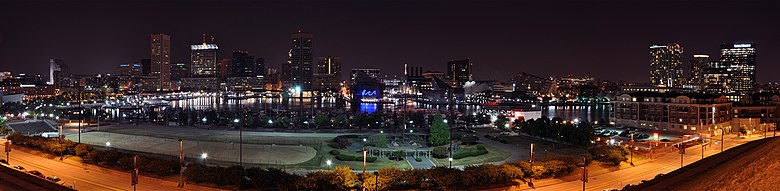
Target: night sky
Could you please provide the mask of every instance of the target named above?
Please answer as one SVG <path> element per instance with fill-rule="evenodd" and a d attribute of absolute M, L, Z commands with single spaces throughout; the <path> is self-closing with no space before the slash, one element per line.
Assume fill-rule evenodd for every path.
<path fill-rule="evenodd" d="M 213 34 L 220 49 L 220 58 L 229 58 L 232 50 L 247 50 L 254 56 L 264 58 L 271 67 L 279 68 L 286 60 L 290 34 L 299 29 L 315 34 L 314 57 L 333 55 L 342 57 L 344 72 L 352 68 L 380 68 L 384 74 L 402 75 L 403 62 L 429 70 L 444 71 L 447 60 L 469 57 L 473 60 L 475 78 L 505 80 L 515 73 L 526 72 L 543 76 L 570 74 L 591 75 L 600 79 L 648 82 L 649 44 L 675 42 L 684 47 L 686 61 L 695 53 L 707 53 L 718 59 L 720 42 L 756 42 L 758 49 L 758 79 L 760 83 L 780 81 L 780 29 L 780 3 L 765 1 L 742 2 L 698 1 L 683 3 L 672 1 L 524 1 L 520 2 L 492 1 L 455 2 L 447 1 L 289 1 L 252 2 L 240 1 L 169 1 L 159 2 L 141 1 L 107 2 L 87 1 L 40 1 L 28 2 L 3 0 L 0 4 L 0 69 L 20 73 L 48 74 L 48 58 L 62 58 L 76 74 L 114 73 L 118 63 L 135 62 L 150 56 L 150 33 L 167 33 L 172 37 L 172 62 L 189 62 L 189 45 L 201 42 L 201 33 Z"/>

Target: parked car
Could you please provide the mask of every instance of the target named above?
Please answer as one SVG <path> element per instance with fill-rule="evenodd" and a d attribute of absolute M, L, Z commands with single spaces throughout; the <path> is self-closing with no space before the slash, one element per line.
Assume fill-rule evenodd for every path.
<path fill-rule="evenodd" d="M 45 178 L 48 180 L 56 183 L 57 182 L 58 182 L 62 180 L 58 177 L 56 176 L 49 176 Z"/>
<path fill-rule="evenodd" d="M 504 139 L 500 139 L 499 142 L 502 143 L 507 144 L 510 142 L 508 140 Z"/>
<path fill-rule="evenodd" d="M 40 172 L 36 170 L 31 170 L 27 172 L 33 175 L 37 176 L 41 178 L 45 178 L 45 176 Z"/>
<path fill-rule="evenodd" d="M 4 159 L 0 159 L 0 163 L 7 164 L 9 163 Z"/>
<path fill-rule="evenodd" d="M 508 131 L 503 131 L 498 134 L 502 135 L 508 135 L 512 134 Z"/>
<path fill-rule="evenodd" d="M 18 166 L 14 166 L 13 168 L 18 170 L 21 171 L 26 172 L 26 169 L 24 167 L 17 165 Z"/>

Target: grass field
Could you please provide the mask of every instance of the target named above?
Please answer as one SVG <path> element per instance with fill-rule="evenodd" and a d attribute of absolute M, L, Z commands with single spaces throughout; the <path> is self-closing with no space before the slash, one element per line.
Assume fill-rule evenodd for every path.
<path fill-rule="evenodd" d="M 330 168 L 338 166 L 349 166 L 353 170 L 363 170 L 363 161 L 341 161 L 335 158 L 335 156 L 329 153 L 332 150 L 337 150 L 342 153 L 349 153 L 354 155 L 358 155 L 363 156 L 358 153 L 354 153 L 345 150 L 332 148 L 326 145 L 322 147 L 324 152 L 320 152 L 325 156 L 326 160 L 330 159 L 333 163 Z M 378 158 L 375 162 L 371 163 L 367 163 L 367 170 L 377 170 L 383 168 L 389 167 L 393 167 L 401 169 L 411 169 L 411 166 L 404 160 L 399 161 L 395 161 L 384 158 Z M 329 168 L 327 164 L 323 163 L 323 168 Z"/>
<path fill-rule="evenodd" d="M 164 138 L 103 132 L 88 132 L 81 134 L 81 142 L 89 144 L 142 152 L 161 154 L 173 156 L 179 155 L 179 144 L 177 139 Z M 243 162 L 249 164 L 258 164 L 289 165 L 303 163 L 311 160 L 315 158 L 317 150 L 310 145 L 305 145 L 301 144 L 295 145 L 253 144 L 245 144 L 243 146 Z M 202 158 L 202 154 L 206 153 L 206 164 L 210 160 L 233 162 L 239 162 L 239 146 L 238 142 L 222 142 L 191 140 L 184 140 L 183 147 L 184 153 L 187 158 Z M 70 135 L 65 138 L 75 142 L 78 141 L 78 135 Z"/>
<path fill-rule="evenodd" d="M 488 163 L 501 161 L 509 157 L 510 153 L 501 150 L 485 144 L 479 144 L 485 146 L 486 150 L 487 148 L 488 153 L 483 155 L 477 156 L 467 157 L 453 160 L 452 165 L 455 166 L 478 164 Z M 437 166 L 449 166 L 449 162 L 447 158 L 442 159 L 431 159 Z M 465 146 L 461 148 L 467 148 L 476 147 L 476 145 L 472 146 Z"/>

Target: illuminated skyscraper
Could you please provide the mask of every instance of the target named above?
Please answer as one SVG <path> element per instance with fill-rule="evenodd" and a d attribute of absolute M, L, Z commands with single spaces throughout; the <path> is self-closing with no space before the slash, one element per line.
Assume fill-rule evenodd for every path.
<path fill-rule="evenodd" d="M 663 87 L 681 87 L 685 83 L 683 77 L 683 68 L 681 59 L 683 51 L 683 47 L 678 44 L 668 44 L 664 45 L 650 45 L 650 82 L 651 84 Z"/>
<path fill-rule="evenodd" d="M 208 44 L 205 40 L 205 36 L 202 44 L 197 44 L 191 45 L 191 62 L 190 66 L 192 77 L 217 77 L 217 58 L 218 46 L 215 44 Z"/>
<path fill-rule="evenodd" d="M 299 29 L 296 33 L 292 34 L 290 39 L 291 47 L 288 52 L 288 62 L 282 66 L 282 80 L 285 86 L 290 87 L 301 87 L 302 90 L 311 90 L 311 86 L 313 73 L 312 68 L 313 57 L 312 52 L 312 45 L 313 35 L 310 33 L 303 32 Z"/>
<path fill-rule="evenodd" d="M 467 81 L 472 81 L 473 79 L 471 70 L 472 64 L 469 59 L 463 59 L 461 60 L 452 60 L 447 63 L 447 79 L 453 81 L 461 88 Z"/>
<path fill-rule="evenodd" d="M 727 66 L 731 74 L 729 84 L 731 91 L 738 94 L 748 94 L 753 92 L 756 85 L 756 53 L 755 44 L 751 43 L 726 43 L 721 45 L 721 57 L 720 61 Z"/>
<path fill-rule="evenodd" d="M 170 67 L 171 69 L 170 60 L 170 36 L 165 34 L 151 34 L 151 74 L 149 75 L 156 77 L 159 82 L 154 84 L 158 90 L 163 90 L 170 89 Z"/>
<path fill-rule="evenodd" d="M 709 55 L 703 54 L 695 54 L 690 62 L 690 78 L 689 83 L 696 86 L 697 88 L 702 89 L 703 89 L 704 81 L 703 74 L 704 76 L 703 70 L 707 65 L 709 61 Z"/>
<path fill-rule="evenodd" d="M 70 77 L 71 79 L 70 68 L 60 59 L 50 59 L 50 69 L 49 78 L 50 76 L 49 82 L 46 82 L 50 85 L 53 85 L 55 88 L 66 87 L 70 86 Z"/>
<path fill-rule="evenodd" d="M 326 57 L 319 57 L 317 64 L 317 71 L 314 76 L 315 82 L 314 89 L 321 92 L 330 91 L 337 91 L 339 87 L 339 83 L 341 78 L 341 61 L 340 57 L 335 57 L 330 56 Z"/>

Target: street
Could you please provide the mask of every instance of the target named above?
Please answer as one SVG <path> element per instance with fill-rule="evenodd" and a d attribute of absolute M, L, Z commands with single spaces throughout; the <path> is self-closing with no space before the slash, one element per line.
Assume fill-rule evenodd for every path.
<path fill-rule="evenodd" d="M 627 184 L 637 184 L 644 180 L 648 180 L 653 178 L 659 174 L 665 174 L 680 168 L 680 155 L 675 152 L 673 152 L 654 159 L 650 162 L 633 167 L 593 176 L 589 176 L 589 181 L 586 185 L 586 190 L 621 189 Z M 555 191 L 566 190 L 582 190 L 582 181 L 571 181 L 545 186 L 539 186 L 535 189 L 525 187 L 521 187 L 522 190 L 551 190 Z M 687 148 L 683 160 L 683 164 L 686 165 L 693 163 L 701 159 L 701 146 L 693 146 Z M 732 135 L 726 137 L 724 150 L 728 149 L 753 140 L 761 139 L 763 136 L 755 136 L 743 139 Z M 714 145 L 705 148 L 704 157 L 710 156 L 720 152 L 720 145 Z M 571 173 L 582 173 L 579 168 Z"/>
<path fill-rule="evenodd" d="M 28 170 L 37 170 L 47 176 L 55 176 L 59 177 L 64 181 L 66 186 L 73 186 L 76 190 L 133 190 L 130 173 L 98 167 L 93 165 L 80 165 L 73 161 L 67 162 L 63 162 L 46 158 L 17 150 L 13 150 L 10 154 L 10 160 L 9 162 L 11 166 L 21 165 Z M 213 188 L 187 184 L 184 189 L 177 188 L 177 182 L 148 177 L 140 175 L 137 190 L 221 190 Z M 4 139 L 0 141 L 4 142 Z"/>

